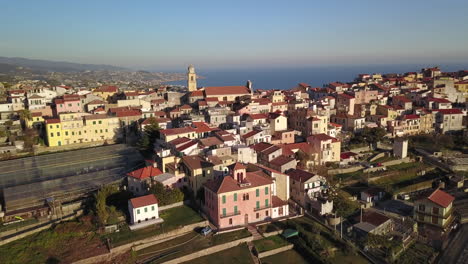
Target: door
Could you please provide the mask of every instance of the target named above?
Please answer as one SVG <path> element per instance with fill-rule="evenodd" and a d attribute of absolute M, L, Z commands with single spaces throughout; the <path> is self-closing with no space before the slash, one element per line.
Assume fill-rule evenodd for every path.
<path fill-rule="evenodd" d="M 245 225 L 249 224 L 248 223 L 248 214 L 245 214 Z"/>

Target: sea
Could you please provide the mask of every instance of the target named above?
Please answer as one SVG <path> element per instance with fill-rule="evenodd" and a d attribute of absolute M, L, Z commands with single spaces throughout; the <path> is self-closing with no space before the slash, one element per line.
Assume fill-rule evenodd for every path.
<path fill-rule="evenodd" d="M 349 82 L 354 80 L 359 74 L 364 73 L 372 74 L 373 73 L 395 73 L 418 72 L 423 68 L 439 66 L 443 72 L 448 72 L 468 69 L 468 62 L 464 63 L 431 65 L 415 64 L 368 65 L 342 66 L 328 66 L 296 67 L 252 68 L 238 69 L 213 69 L 205 70 L 196 68 L 197 74 L 203 77 L 196 82 L 199 87 L 218 86 L 228 86 L 245 85 L 248 80 L 252 81 L 254 89 L 289 89 L 294 87 L 301 82 L 307 83 L 313 87 L 321 87 L 326 84 L 337 81 L 344 82 Z M 186 85 L 186 81 L 173 81 L 166 84 L 179 85 Z"/>

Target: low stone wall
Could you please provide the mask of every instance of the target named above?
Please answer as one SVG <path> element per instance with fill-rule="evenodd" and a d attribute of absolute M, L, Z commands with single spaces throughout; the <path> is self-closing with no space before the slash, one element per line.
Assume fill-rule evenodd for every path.
<path fill-rule="evenodd" d="M 43 226 L 37 228 L 17 235 L 0 241 L 0 246 L 17 240 L 28 236 L 42 231 L 50 228 L 55 224 L 65 221 L 71 220 L 82 214 L 84 212 L 81 210 L 77 212 L 76 213 L 76 214 L 62 218 L 61 220 L 57 220 Z M 22 230 L 25 230 L 29 228 L 31 228 L 31 226 L 28 227 L 24 227 L 26 228 Z"/>
<path fill-rule="evenodd" d="M 363 147 L 362 147 L 350 149 L 351 152 L 359 153 L 360 152 L 365 152 L 370 151 L 370 148 L 367 146 Z"/>
<path fill-rule="evenodd" d="M 189 261 L 194 259 L 219 252 L 239 245 L 239 244 L 253 241 L 253 236 L 252 236 L 245 238 L 226 243 L 221 245 L 215 246 L 183 256 L 183 257 L 178 258 L 164 262 L 162 263 L 165 264 L 176 264 Z"/>
<path fill-rule="evenodd" d="M 379 153 L 375 155 L 371 158 L 370 157 L 369 161 L 372 162 L 380 158 L 386 157 L 385 156 L 386 153 L 382 152 L 380 153 Z"/>
<path fill-rule="evenodd" d="M 403 163 L 407 163 L 411 162 L 411 159 L 408 157 L 404 157 L 406 158 L 396 160 L 392 160 L 388 161 L 382 163 L 383 166 L 389 166 L 398 165 Z"/>
<path fill-rule="evenodd" d="M 357 166 L 350 167 L 348 168 L 344 168 L 328 170 L 328 174 L 332 175 L 339 174 L 349 173 L 361 170 L 364 167 L 360 165 Z"/>
<path fill-rule="evenodd" d="M 289 245 L 275 249 L 263 252 L 258 255 L 259 258 L 263 258 L 280 253 L 286 251 L 290 250 L 295 246 L 292 244 L 290 245 Z"/>
<path fill-rule="evenodd" d="M 279 231 L 275 231 L 261 234 L 265 237 L 268 237 L 281 234 L 283 231 L 284 230 L 277 230 Z"/>
<path fill-rule="evenodd" d="M 90 264 L 94 263 L 107 261 L 113 257 L 124 253 L 132 248 L 138 248 L 138 250 L 172 239 L 185 234 L 191 231 L 197 227 L 208 225 L 208 221 L 204 221 L 200 222 L 189 225 L 187 225 L 169 232 L 158 235 L 141 240 L 132 242 L 118 247 L 112 248 L 110 253 L 100 255 L 81 260 L 74 262 L 76 264 Z"/>

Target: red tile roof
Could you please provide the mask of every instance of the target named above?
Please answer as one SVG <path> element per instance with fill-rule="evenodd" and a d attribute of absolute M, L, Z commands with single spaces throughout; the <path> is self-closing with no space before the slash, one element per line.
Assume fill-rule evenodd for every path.
<path fill-rule="evenodd" d="M 118 88 L 115 86 L 102 86 L 98 88 L 93 91 L 98 92 L 114 93 L 118 92 Z"/>
<path fill-rule="evenodd" d="M 429 195 L 428 199 L 433 202 L 445 208 L 446 208 L 453 202 L 455 198 L 451 195 L 439 189 L 437 189 Z"/>
<path fill-rule="evenodd" d="M 282 200 L 278 197 L 276 196 L 272 196 L 272 207 L 279 207 L 287 204 L 287 202 Z"/>
<path fill-rule="evenodd" d="M 189 127 L 182 127 L 184 128 L 180 128 L 164 129 L 159 132 L 165 135 L 173 135 L 189 133 L 196 131 L 193 128 Z"/>
<path fill-rule="evenodd" d="M 250 94 L 250 93 L 249 89 L 245 86 L 222 86 L 220 87 L 206 87 L 205 90 L 205 95 L 207 96 L 220 95 L 218 96 L 227 95 L 237 95 Z"/>
<path fill-rule="evenodd" d="M 463 114 L 463 112 L 459 109 L 437 109 L 439 110 L 435 110 L 438 111 L 440 113 L 444 115 L 447 114 Z"/>
<path fill-rule="evenodd" d="M 250 114 L 250 117 L 255 120 L 258 119 L 268 119 L 268 115 L 266 114 L 260 113 L 262 114 Z"/>
<path fill-rule="evenodd" d="M 131 172 L 127 174 L 128 176 L 142 180 L 147 178 L 156 176 L 162 174 L 161 170 L 155 167 L 151 166 L 147 166 L 147 167 L 142 168 Z"/>
<path fill-rule="evenodd" d="M 141 111 L 139 110 L 130 110 L 126 111 L 120 111 L 116 112 L 116 116 L 119 117 L 124 117 L 137 116 L 141 116 Z"/>
<path fill-rule="evenodd" d="M 203 97 L 203 90 L 199 90 L 195 91 L 192 91 L 189 96 L 192 97 Z"/>
<path fill-rule="evenodd" d="M 418 119 L 421 117 L 418 115 L 414 114 L 410 114 L 408 115 L 404 115 L 404 119 Z"/>
<path fill-rule="evenodd" d="M 298 169 L 294 169 L 290 171 L 286 174 L 288 175 L 294 180 L 300 182 L 305 182 L 314 176 L 315 176 L 315 174 L 302 170 Z"/>
<path fill-rule="evenodd" d="M 147 195 L 131 199 L 130 200 L 131 203 L 133 208 L 138 208 L 156 204 L 158 204 L 158 200 L 157 199 L 153 194 L 148 194 L 150 195 Z"/>
<path fill-rule="evenodd" d="M 251 131 L 243 135 L 242 138 L 246 139 L 255 135 L 261 132 L 261 131 L 260 131 L 255 130 Z"/>
<path fill-rule="evenodd" d="M 273 182 L 267 175 L 260 171 L 255 172 L 247 172 L 244 181 L 246 183 L 250 183 L 250 185 L 241 185 L 231 176 L 227 176 L 217 180 L 209 180 L 205 183 L 205 187 L 218 194 L 240 190 L 261 187 L 259 186 L 271 185 Z"/>
<path fill-rule="evenodd" d="M 46 124 L 51 124 L 60 123 L 60 119 L 55 118 L 53 119 L 47 119 L 45 120 Z"/>

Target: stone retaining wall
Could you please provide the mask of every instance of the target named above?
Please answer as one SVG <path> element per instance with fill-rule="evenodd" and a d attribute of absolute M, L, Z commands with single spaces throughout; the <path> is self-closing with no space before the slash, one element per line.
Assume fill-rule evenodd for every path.
<path fill-rule="evenodd" d="M 284 246 L 279 248 L 263 252 L 258 255 L 259 258 L 263 258 L 280 253 L 286 251 L 290 250 L 295 246 L 292 244 L 290 245 Z"/>
<path fill-rule="evenodd" d="M 339 174 L 349 173 L 361 170 L 364 167 L 360 165 L 351 167 L 347 168 L 344 168 L 328 170 L 328 174 L 332 175 Z"/>
<path fill-rule="evenodd" d="M 275 231 L 261 234 L 265 237 L 268 237 L 281 234 L 283 231 L 284 230 L 277 230 L 279 231 Z"/>
<path fill-rule="evenodd" d="M 189 261 L 197 258 L 212 254 L 237 246 L 242 243 L 253 241 L 253 236 L 249 237 L 230 242 L 221 245 L 215 246 L 198 251 L 175 259 L 164 262 L 163 264 L 176 264 Z"/>
<path fill-rule="evenodd" d="M 184 204 L 190 202 L 188 201 L 182 201 L 180 202 L 174 203 L 169 205 L 163 206 L 158 207 L 158 211 L 161 212 L 165 210 L 177 207 L 183 206 Z"/>
<path fill-rule="evenodd" d="M 138 250 L 172 239 L 185 234 L 191 231 L 197 227 L 208 225 L 208 221 L 204 221 L 200 222 L 189 225 L 184 226 L 180 228 L 158 235 L 141 240 L 136 241 L 120 246 L 111 249 L 110 253 L 100 255 L 81 260 L 74 262 L 76 264 L 90 264 L 94 263 L 107 261 L 113 257 L 124 253 L 132 248 L 138 248 Z"/>

